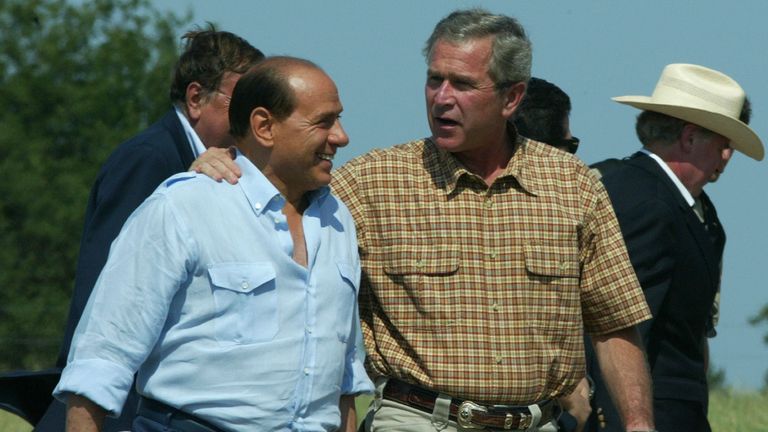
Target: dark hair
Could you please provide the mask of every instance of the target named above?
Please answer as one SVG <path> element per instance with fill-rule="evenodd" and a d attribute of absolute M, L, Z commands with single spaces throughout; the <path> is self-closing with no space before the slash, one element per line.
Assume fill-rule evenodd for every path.
<path fill-rule="evenodd" d="M 290 68 L 303 67 L 321 70 L 319 66 L 307 60 L 293 57 L 281 56 L 268 58 L 250 69 L 240 78 L 234 88 L 229 110 L 230 132 L 234 137 L 239 138 L 245 137 L 250 129 L 250 115 L 255 108 L 262 107 L 268 110 L 280 122 L 292 114 L 297 104 L 295 93 L 288 82 Z"/>
<path fill-rule="evenodd" d="M 571 109 L 571 104 L 569 96 L 554 84 L 542 79 L 532 77 L 529 81 L 525 95 L 520 106 L 515 114 L 514 123 L 519 133 L 526 137 L 555 146 L 559 146 L 566 133 L 563 121 L 569 116 Z"/>
<path fill-rule="evenodd" d="M 221 31 L 216 31 L 214 26 L 209 23 L 207 29 L 189 31 L 181 38 L 186 41 L 184 50 L 176 64 L 170 89 L 170 96 L 171 102 L 177 104 L 185 102 L 187 86 L 192 82 L 197 82 L 208 92 L 213 92 L 218 89 L 225 72 L 242 73 L 264 58 L 264 54 L 241 37 L 229 32 Z"/>
<path fill-rule="evenodd" d="M 748 125 L 750 123 L 752 112 L 750 99 L 746 96 L 740 113 L 739 120 L 744 123 Z"/>
<path fill-rule="evenodd" d="M 664 143 L 668 144 L 673 142 L 679 138 L 686 124 L 690 122 L 657 112 L 645 110 L 638 115 L 636 123 L 636 133 L 639 139 L 644 146 L 648 146 L 654 143 Z M 739 120 L 748 125 L 751 117 L 751 102 L 746 96 L 739 116 Z M 704 131 L 712 133 L 702 125 L 697 125 Z"/>
<path fill-rule="evenodd" d="M 514 18 L 505 15 L 493 14 L 481 8 L 472 9 L 455 11 L 444 18 L 436 25 L 423 50 L 426 60 L 430 61 L 435 44 L 440 40 L 453 43 L 459 43 L 469 40 L 493 36 L 493 40 L 491 57 L 488 66 L 488 72 L 498 92 L 517 82 L 527 81 L 530 77 L 532 57 L 532 47 L 521 24 Z"/>

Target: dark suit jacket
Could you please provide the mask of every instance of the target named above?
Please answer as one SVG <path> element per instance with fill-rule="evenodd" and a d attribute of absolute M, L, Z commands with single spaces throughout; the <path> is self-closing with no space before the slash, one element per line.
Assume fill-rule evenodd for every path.
<path fill-rule="evenodd" d="M 652 378 L 654 399 L 673 399 L 700 402 L 706 408 L 708 397 L 705 365 L 706 335 L 710 324 L 713 301 L 719 287 L 721 263 L 725 237 L 713 205 L 704 192 L 700 195 L 705 211 L 705 223 L 701 222 L 672 181 L 653 159 L 642 153 L 637 153 L 605 173 L 602 179 L 616 212 L 632 263 L 654 317 L 638 326 L 646 349 Z M 597 405 L 603 407 L 609 427 L 601 430 L 623 430 L 614 409 L 610 404 L 601 376 L 595 373 Z"/>
<path fill-rule="evenodd" d="M 111 244 L 119 233 L 124 223 L 133 212 L 156 188 L 162 181 L 174 174 L 186 171 L 194 159 L 190 144 L 174 110 L 170 110 L 157 122 L 119 146 L 111 155 L 101 169 L 91 191 L 87 207 L 76 274 L 74 291 L 65 332 L 65 337 L 57 362 L 58 368 L 64 368 L 75 329 L 92 290 L 106 260 Z M 63 404 L 54 400 L 45 415 L 37 426 L 36 431 L 64 431 Z M 129 430 L 135 409 L 136 395 L 132 392 L 120 418 L 116 419 L 107 418 L 103 431 Z"/>

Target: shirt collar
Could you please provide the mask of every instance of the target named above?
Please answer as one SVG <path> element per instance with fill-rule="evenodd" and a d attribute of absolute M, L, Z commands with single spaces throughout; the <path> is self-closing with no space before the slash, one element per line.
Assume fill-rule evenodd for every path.
<path fill-rule="evenodd" d="M 281 195 L 279 191 L 259 169 L 246 157 L 236 148 L 236 157 L 235 162 L 241 169 L 242 175 L 238 183 L 255 212 L 260 215 L 269 208 L 276 209 L 282 209 L 286 199 Z M 331 190 L 327 185 L 316 190 L 307 193 L 309 207 L 316 203 L 321 206 Z"/>
<path fill-rule="evenodd" d="M 204 145 L 196 132 L 192 127 L 187 118 L 178 106 L 174 106 L 174 109 L 188 139 L 193 154 L 196 159 L 199 155 L 206 151 L 206 147 Z"/>
<path fill-rule="evenodd" d="M 644 148 L 639 151 L 645 154 L 652 158 L 663 170 L 678 189 L 688 204 L 691 207 L 696 203 L 693 197 L 687 189 L 666 163 L 659 156 L 652 152 Z"/>
<path fill-rule="evenodd" d="M 507 128 L 507 133 L 514 147 L 514 152 L 504 171 L 496 178 L 495 183 L 507 177 L 511 177 L 515 178 L 522 188 L 536 196 L 534 189 L 535 182 L 527 181 L 523 173 L 525 166 L 528 140 L 517 133 L 516 129 L 512 123 L 508 121 Z M 480 182 L 484 181 L 477 176 L 466 169 L 461 163 L 452 153 L 440 148 L 433 142 L 430 137 L 424 141 L 437 155 L 436 161 L 438 166 L 434 168 L 440 175 L 444 183 L 446 193 L 451 194 L 456 190 L 459 180 L 465 175 L 477 178 Z M 532 172 L 528 175 L 535 176 Z"/>

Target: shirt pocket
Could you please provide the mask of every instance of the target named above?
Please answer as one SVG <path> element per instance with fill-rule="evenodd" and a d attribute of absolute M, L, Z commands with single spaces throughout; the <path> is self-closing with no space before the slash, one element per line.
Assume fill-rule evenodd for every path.
<path fill-rule="evenodd" d="M 224 263 L 212 265 L 208 270 L 212 287 L 213 298 L 215 305 L 215 316 L 213 320 L 216 338 L 219 343 L 225 345 L 240 345 L 268 341 L 274 338 L 278 330 L 278 302 L 276 286 L 276 274 L 273 264 L 269 262 L 258 262 L 256 263 Z"/>
<path fill-rule="evenodd" d="M 557 244 L 549 245 L 542 243 L 530 243 L 525 245 L 524 250 L 526 270 L 531 274 L 542 279 L 551 279 L 565 277 L 579 277 L 580 273 L 580 267 L 578 257 L 578 252 L 575 248 L 565 247 Z"/>
<path fill-rule="evenodd" d="M 390 309 L 385 312 L 398 326 L 422 328 L 429 330 L 439 330 L 458 322 L 461 314 L 460 300 L 457 296 L 461 292 L 455 289 L 456 275 L 459 270 L 460 262 L 458 249 L 448 246 L 437 245 L 423 246 L 404 245 L 386 248 L 384 260 L 384 272 L 398 288 L 393 290 L 379 290 L 375 294 L 382 297 L 381 306 Z"/>
<path fill-rule="evenodd" d="M 532 242 L 524 246 L 524 261 L 527 274 L 528 286 L 527 294 L 530 298 L 532 307 L 528 309 L 527 314 L 530 324 L 538 329 L 545 329 L 549 332 L 569 334 L 570 328 L 577 329 L 581 327 L 580 284 L 580 277 L 581 273 L 577 247 L 566 242 L 562 243 L 552 242 Z M 568 326 L 569 330 L 563 331 L 563 326 Z"/>

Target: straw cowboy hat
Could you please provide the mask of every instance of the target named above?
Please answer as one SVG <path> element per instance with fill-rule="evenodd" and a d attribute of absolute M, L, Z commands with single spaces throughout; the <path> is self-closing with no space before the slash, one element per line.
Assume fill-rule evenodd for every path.
<path fill-rule="evenodd" d="M 641 109 L 662 113 L 700 126 L 729 138 L 731 147 L 756 160 L 762 160 L 764 156 L 764 147 L 759 137 L 749 126 L 739 120 L 739 116 L 746 97 L 744 91 L 738 83 L 723 73 L 701 66 L 690 64 L 670 64 L 665 67 L 651 96 L 624 96 L 611 98 L 615 101 Z"/>

